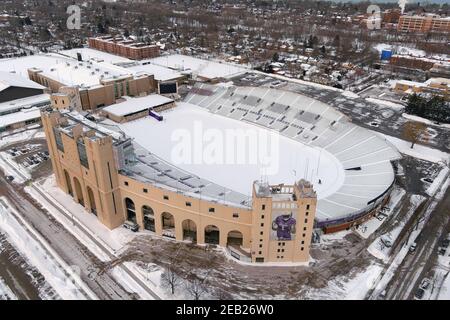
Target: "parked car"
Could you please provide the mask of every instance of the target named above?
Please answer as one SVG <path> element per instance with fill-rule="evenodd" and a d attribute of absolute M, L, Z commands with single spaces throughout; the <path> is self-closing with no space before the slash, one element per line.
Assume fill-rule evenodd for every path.
<path fill-rule="evenodd" d="M 412 253 L 414 253 L 416 249 L 417 245 L 418 244 L 414 242 L 409 248 L 409 252 Z"/>
<path fill-rule="evenodd" d="M 444 256 L 446 252 L 446 249 L 444 248 L 440 248 L 438 252 L 438 254 Z"/>
<path fill-rule="evenodd" d="M 447 248 L 450 244 L 450 240 L 448 239 L 446 239 L 442 241 L 442 247 Z"/>
<path fill-rule="evenodd" d="M 431 280 L 427 278 L 424 278 L 421 283 L 420 288 L 424 289 L 424 290 L 428 289 L 429 285 L 430 287 L 431 281 Z"/>
<path fill-rule="evenodd" d="M 420 288 L 416 291 L 415 296 L 415 298 L 420 300 L 421 299 L 422 299 L 425 293 L 425 290 L 421 288 Z"/>
<path fill-rule="evenodd" d="M 140 229 L 139 228 L 138 224 L 135 223 L 131 221 L 126 221 L 123 225 L 123 227 L 132 231 L 132 232 L 136 232 Z"/>
<path fill-rule="evenodd" d="M 14 177 L 9 175 L 9 176 L 6 177 L 7 180 L 11 182 L 14 180 Z"/>
<path fill-rule="evenodd" d="M 385 237 L 381 237 L 381 242 L 388 248 L 392 247 L 392 242 L 388 239 Z"/>

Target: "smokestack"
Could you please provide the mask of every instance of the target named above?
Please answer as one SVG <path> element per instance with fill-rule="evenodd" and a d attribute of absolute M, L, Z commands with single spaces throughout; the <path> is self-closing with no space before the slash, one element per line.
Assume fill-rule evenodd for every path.
<path fill-rule="evenodd" d="M 401 9 L 401 14 L 403 14 L 405 9 L 406 3 L 407 5 L 408 0 L 399 0 L 398 3 L 398 4 Z"/>

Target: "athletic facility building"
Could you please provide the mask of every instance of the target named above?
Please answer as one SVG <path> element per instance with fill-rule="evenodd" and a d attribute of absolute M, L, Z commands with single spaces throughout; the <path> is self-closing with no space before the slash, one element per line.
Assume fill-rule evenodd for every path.
<path fill-rule="evenodd" d="M 391 162 L 399 158 L 399 152 L 382 138 L 371 132 L 354 125 L 343 115 L 328 105 L 295 93 L 275 89 L 197 84 L 183 101 L 159 113 L 160 117 L 144 114 L 129 119 L 109 117 L 99 122 L 92 122 L 73 110 L 55 109 L 42 111 L 42 119 L 58 186 L 70 195 L 109 228 L 116 228 L 127 220 L 136 223 L 141 229 L 181 241 L 191 241 L 201 244 L 216 244 L 228 249 L 230 254 L 241 261 L 265 263 L 308 262 L 311 239 L 314 229 L 332 232 L 348 228 L 367 219 L 388 200 L 395 176 Z M 146 103 L 138 103 L 140 107 L 115 105 L 110 107 L 125 112 L 149 112 Z"/>

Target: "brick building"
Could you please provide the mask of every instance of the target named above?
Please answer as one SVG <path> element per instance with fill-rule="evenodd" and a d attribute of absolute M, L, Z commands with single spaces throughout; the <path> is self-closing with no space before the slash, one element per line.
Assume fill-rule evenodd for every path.
<path fill-rule="evenodd" d="M 89 38 L 88 43 L 90 48 L 96 49 L 102 51 L 109 53 L 114 54 L 134 60 L 139 60 L 153 58 L 160 56 L 160 51 L 159 46 L 155 45 L 147 45 L 143 43 L 138 43 L 133 40 L 125 40 L 121 37 L 103 36 L 99 37 Z"/>

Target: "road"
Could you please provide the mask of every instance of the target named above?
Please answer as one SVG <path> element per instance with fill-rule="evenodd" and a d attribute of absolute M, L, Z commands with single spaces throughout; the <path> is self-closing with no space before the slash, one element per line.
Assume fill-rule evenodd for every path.
<path fill-rule="evenodd" d="M 98 275 L 96 271 L 102 267 L 103 263 L 84 246 L 73 236 L 68 232 L 44 210 L 40 209 L 26 193 L 15 185 L 8 182 L 2 173 L 0 173 L 0 195 L 6 197 L 10 203 L 21 215 L 25 219 L 37 230 L 68 265 L 79 267 L 81 272 L 80 277 L 99 298 L 107 300 L 112 299 L 132 299 L 137 298 L 132 294 L 128 293 L 108 272 Z"/>
<path fill-rule="evenodd" d="M 450 188 L 448 188 L 442 200 L 436 206 L 433 210 L 429 219 L 416 241 L 417 245 L 415 253 L 407 256 L 399 267 L 396 274 L 386 288 L 386 299 L 394 299 L 399 300 L 412 299 L 422 280 L 433 268 L 437 259 L 437 249 L 440 241 L 445 231 L 450 229 L 450 218 L 448 213 L 450 212 Z"/>
<path fill-rule="evenodd" d="M 68 219 L 73 221 L 75 227 L 80 231 L 101 250 L 114 262 L 118 257 L 108 248 L 91 234 L 85 226 L 78 222 L 72 219 L 70 213 L 63 210 L 51 199 L 32 183 L 31 187 L 60 213 Z M 103 264 L 86 248 L 69 232 L 44 210 L 41 209 L 41 214 L 45 215 L 53 223 L 69 237 L 77 242 L 79 246 L 83 247 L 85 252 L 87 252 L 96 259 L 96 264 L 91 263 L 90 265 L 85 268 L 86 273 L 81 275 L 93 278 L 91 282 L 94 287 L 98 287 L 97 278 L 101 279 L 106 274 L 99 271 L 104 269 L 105 265 Z M 153 299 L 157 300 L 161 299 L 150 287 L 132 272 L 129 268 L 124 265 L 120 265 L 121 270 L 127 274 L 133 281 Z M 21 188 L 17 190 L 20 194 L 16 200 L 19 206 L 21 197 L 30 204 L 35 201 Z M 120 299 L 121 293 L 124 298 L 138 298 L 134 295 L 125 294 L 123 288 L 114 281 L 115 285 L 122 289 L 122 293 L 119 289 L 117 292 L 111 286 L 112 293 L 116 292 L 119 296 L 117 297 L 112 297 L 112 299 Z M 5 183 L 6 190 L 15 190 L 17 187 L 5 179 L 4 175 L 0 173 L 1 178 Z M 10 165 L 10 168 L 26 181 L 26 178 L 20 170 Z M 106 273 L 108 279 L 107 280 L 113 280 L 109 273 Z M 45 235 L 48 230 L 43 230 L 40 234 Z M 108 281 L 104 282 L 107 288 L 108 286 Z M 10 192 L 11 195 L 15 195 L 14 191 Z M 62 251 L 64 252 L 64 247 L 61 247 Z M 0 196 L 2 191 L 0 187 Z M 91 288 L 94 292 L 96 291 L 92 288 Z M 63 255 L 60 256 L 64 259 Z"/>

